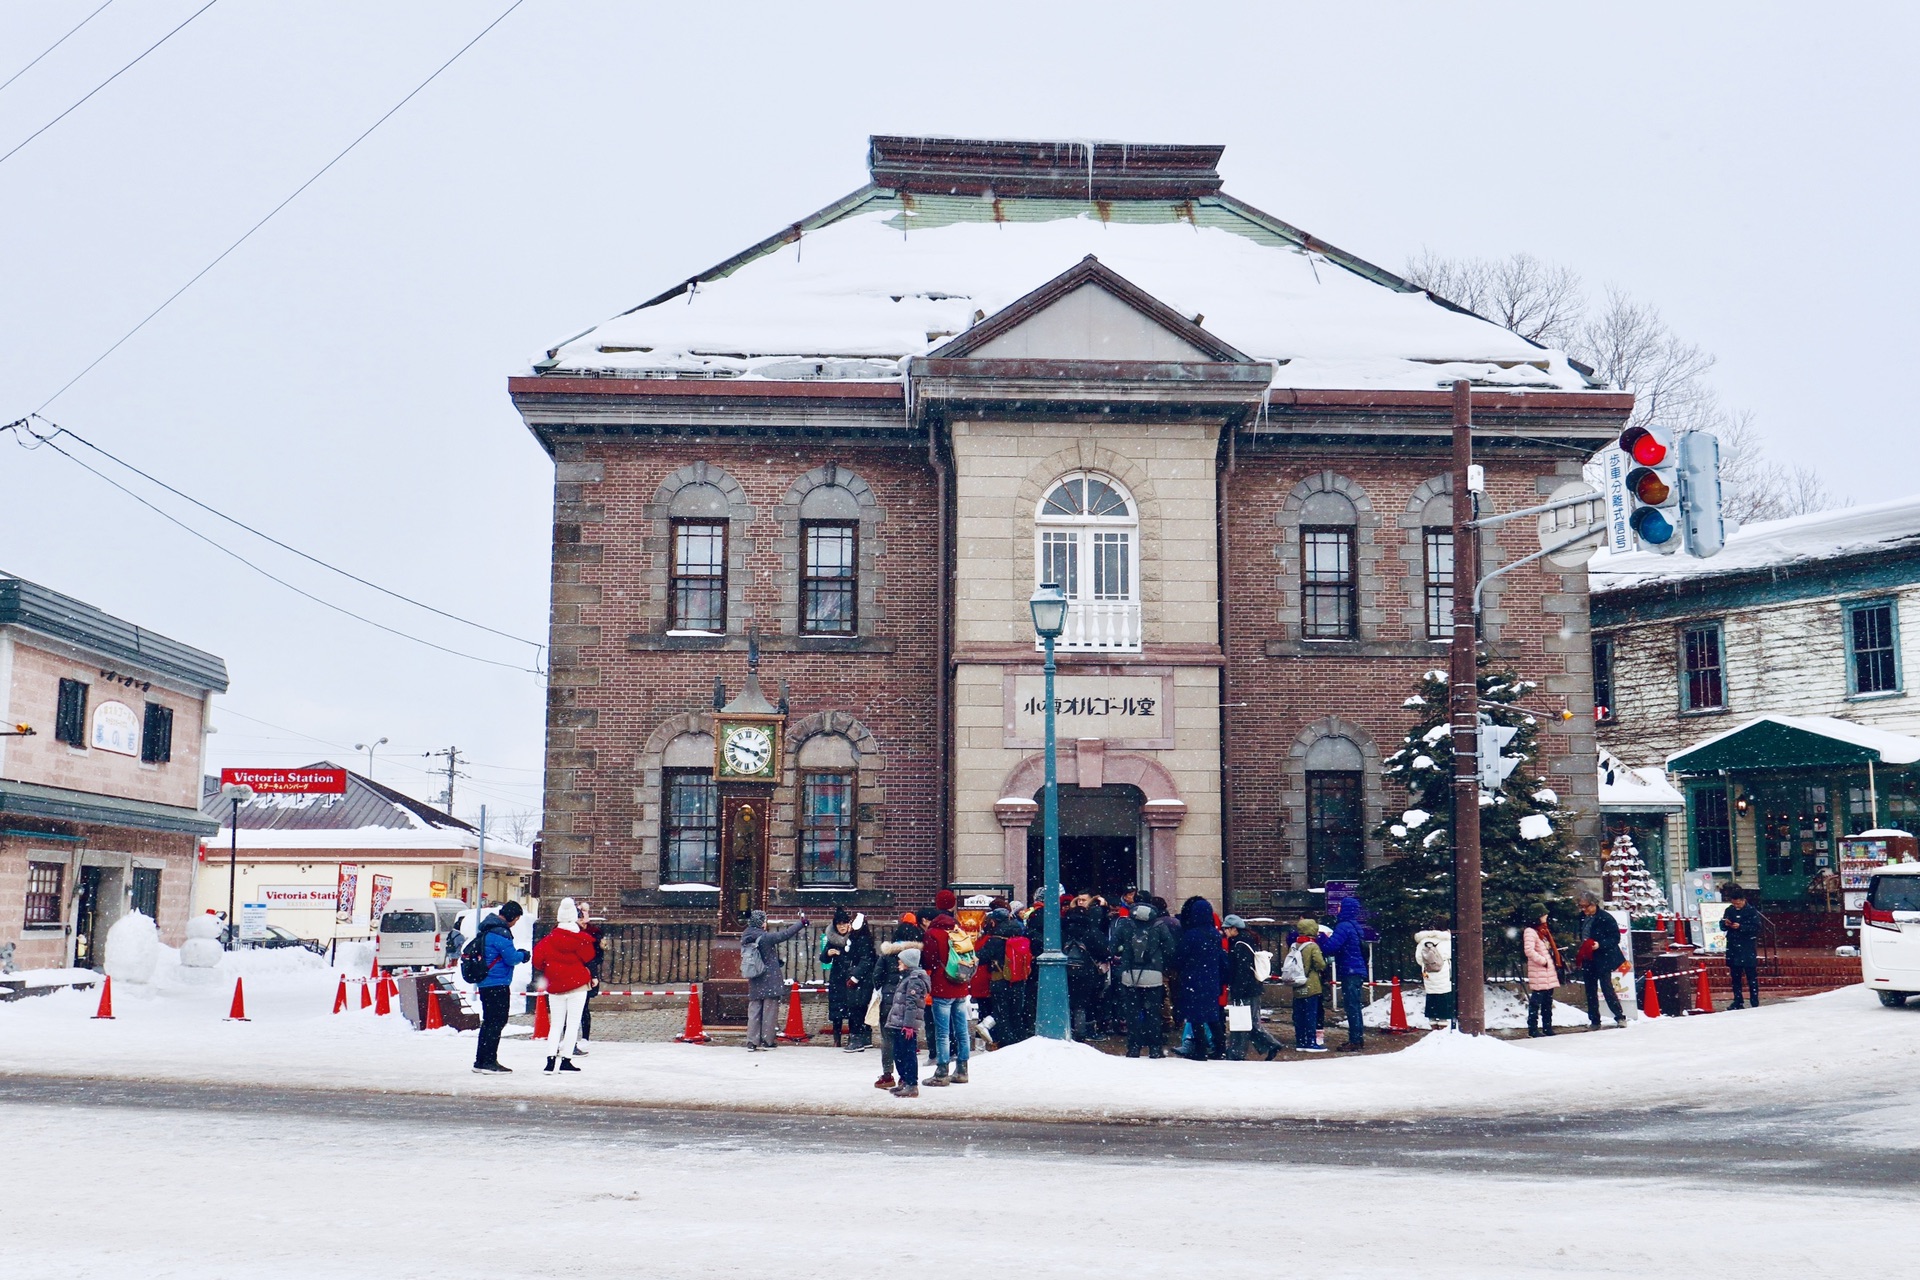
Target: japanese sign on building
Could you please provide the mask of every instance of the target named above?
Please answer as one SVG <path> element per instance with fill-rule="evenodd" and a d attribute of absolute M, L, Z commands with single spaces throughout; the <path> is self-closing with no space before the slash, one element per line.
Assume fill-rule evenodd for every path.
<path fill-rule="evenodd" d="M 95 748 L 130 756 L 138 755 L 140 749 L 141 723 L 135 712 L 125 704 L 115 701 L 103 701 L 94 709 L 89 742 Z"/>
<path fill-rule="evenodd" d="M 1158 674 L 1145 676 L 1057 676 L 1055 682 L 1056 736 L 1062 741 L 1084 738 L 1126 741 L 1170 740 L 1172 731 L 1169 680 Z M 1009 677 L 1008 745 L 1042 742 L 1045 731 L 1045 681 L 1042 675 L 1020 674 Z"/>

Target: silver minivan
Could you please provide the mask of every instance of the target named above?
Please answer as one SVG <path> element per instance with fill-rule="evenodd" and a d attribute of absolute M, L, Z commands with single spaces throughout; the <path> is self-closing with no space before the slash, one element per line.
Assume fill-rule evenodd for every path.
<path fill-rule="evenodd" d="M 449 964 L 448 947 L 463 905 L 457 899 L 395 899 L 387 905 L 379 920 L 376 953 L 378 966 L 383 969 L 439 968 Z"/>

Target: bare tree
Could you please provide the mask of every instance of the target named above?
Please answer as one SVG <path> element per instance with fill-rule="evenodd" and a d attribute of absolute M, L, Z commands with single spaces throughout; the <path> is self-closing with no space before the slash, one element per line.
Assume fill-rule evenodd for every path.
<path fill-rule="evenodd" d="M 1635 393 L 1634 423 L 1658 423 L 1676 431 L 1709 430 L 1720 437 L 1725 517 L 1731 525 L 1809 513 L 1841 505 L 1816 472 L 1803 465 L 1786 466 L 1770 458 L 1751 413 L 1725 411 L 1707 380 L 1716 358 L 1674 334 L 1656 308 L 1611 288 L 1598 308 L 1591 305 L 1575 273 L 1520 252 L 1503 259 L 1446 258 L 1427 250 L 1407 265 L 1405 278 L 1427 291 L 1497 322 L 1528 339 L 1563 350 L 1609 384 Z"/>
<path fill-rule="evenodd" d="M 487 815 L 488 835 L 517 844 L 528 845 L 540 829 L 540 814 L 533 809 L 490 809 Z M 477 810 L 468 821 L 477 825 L 478 815 Z"/>
<path fill-rule="evenodd" d="M 1567 267 L 1547 264 L 1523 252 L 1499 259 L 1448 259 L 1427 251 L 1408 265 L 1404 277 L 1425 290 L 1498 323 L 1525 338 L 1548 346 L 1564 348 L 1575 332 L 1587 305 L 1579 277 Z"/>

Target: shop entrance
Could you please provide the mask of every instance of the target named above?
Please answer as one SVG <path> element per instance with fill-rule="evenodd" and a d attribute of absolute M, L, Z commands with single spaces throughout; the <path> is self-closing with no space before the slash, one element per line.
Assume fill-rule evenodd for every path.
<path fill-rule="evenodd" d="M 1760 893 L 1765 902 L 1803 906 L 1810 878 L 1833 866 L 1828 786 L 1812 784 L 1790 783 L 1754 788 L 1756 832 L 1760 847 Z"/>
<path fill-rule="evenodd" d="M 1142 855 L 1148 844 L 1142 818 L 1144 792 L 1132 785 L 1108 785 L 1096 789 L 1060 786 L 1060 880 L 1069 894 L 1094 893 L 1115 901 L 1126 889 L 1143 883 Z M 1028 828 L 1027 888 L 1043 883 L 1044 823 L 1038 816 Z M 1044 803 L 1044 791 L 1035 794 L 1036 802 Z"/>

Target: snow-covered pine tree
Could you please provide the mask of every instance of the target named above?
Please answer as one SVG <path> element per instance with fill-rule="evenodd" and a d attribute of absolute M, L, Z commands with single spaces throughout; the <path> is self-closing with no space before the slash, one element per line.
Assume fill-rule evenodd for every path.
<path fill-rule="evenodd" d="M 1616 837 L 1606 854 L 1604 863 L 1605 909 L 1625 911 L 1637 923 L 1670 910 L 1667 898 L 1651 875 L 1630 835 L 1624 833 Z"/>
<path fill-rule="evenodd" d="M 1384 781 L 1405 787 L 1409 806 L 1375 831 L 1387 860 L 1363 875 L 1359 892 L 1382 942 L 1377 952 L 1383 973 L 1411 973 L 1414 933 L 1419 929 L 1451 927 L 1453 906 L 1453 779 L 1448 673 L 1428 670 L 1404 705 L 1416 718 L 1400 749 L 1383 760 Z M 1532 904 L 1547 902 L 1562 937 L 1575 912 L 1565 896 L 1577 867 L 1571 848 L 1570 825 L 1555 795 L 1535 773 L 1537 723 L 1518 703 L 1535 687 L 1508 670 L 1491 671 L 1483 656 L 1478 680 L 1480 708 L 1493 722 L 1516 730 L 1503 755 L 1518 762 L 1497 793 L 1482 793 L 1480 809 L 1486 958 L 1488 973 L 1518 972 L 1524 963 L 1519 931 Z M 1522 836 L 1523 819 L 1531 834 L 1546 819 L 1546 835 Z"/>

